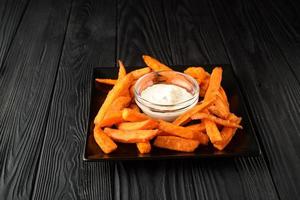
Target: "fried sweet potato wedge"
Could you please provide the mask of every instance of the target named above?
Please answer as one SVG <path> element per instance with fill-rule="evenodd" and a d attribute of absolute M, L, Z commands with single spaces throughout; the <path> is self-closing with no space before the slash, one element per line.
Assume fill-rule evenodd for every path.
<path fill-rule="evenodd" d="M 127 96 L 120 96 L 113 101 L 109 108 L 109 112 L 106 113 L 103 119 L 99 122 L 99 126 L 102 127 L 108 127 L 113 125 L 114 124 L 120 123 L 123 121 L 122 114 L 121 110 L 126 107 L 128 106 L 131 101 L 131 98 Z"/>
<path fill-rule="evenodd" d="M 219 149 L 217 150 L 222 150 L 228 145 L 235 134 L 237 130 L 237 128 L 225 127 L 223 127 L 222 131 L 221 129 L 221 134 L 222 140 L 213 144 L 215 148 Z M 230 120 L 238 124 L 241 122 L 241 118 L 237 117 L 233 114 L 230 114 L 229 119 Z"/>
<path fill-rule="evenodd" d="M 144 121 L 134 122 L 125 122 L 118 124 L 118 129 L 123 130 L 149 130 L 154 129 L 158 127 L 158 122 L 152 119 L 148 119 Z"/>
<path fill-rule="evenodd" d="M 214 122 L 207 119 L 202 120 L 204 121 L 206 129 L 206 132 L 212 144 L 213 143 L 214 143 L 218 141 L 221 141 L 222 139 L 221 135 L 215 123 Z"/>
<path fill-rule="evenodd" d="M 200 84 L 207 78 L 205 77 L 209 77 L 209 74 L 201 67 L 191 67 L 187 68 L 184 72 L 184 73 L 189 75 L 196 79 L 199 84 Z"/>
<path fill-rule="evenodd" d="M 111 138 L 105 134 L 99 126 L 95 126 L 94 131 L 94 138 L 96 142 L 101 149 L 104 153 L 108 154 L 112 152 L 117 149 L 117 146 Z"/>
<path fill-rule="evenodd" d="M 226 120 L 222 119 L 210 114 L 201 112 L 202 113 L 197 113 L 190 118 L 195 119 L 209 119 L 209 120 L 214 122 L 220 125 L 222 125 L 226 127 L 241 128 L 242 130 L 242 126 L 234 122 L 229 120 L 229 119 Z"/>
<path fill-rule="evenodd" d="M 168 133 L 170 135 L 176 136 L 189 139 L 193 139 L 198 138 L 197 132 L 185 127 L 180 126 L 161 120 L 159 120 L 159 127 L 158 125 L 159 130 L 163 131 L 164 133 Z"/>
<path fill-rule="evenodd" d="M 128 74 L 122 79 L 118 81 L 117 82 L 112 89 L 108 94 L 106 98 L 94 120 L 95 125 L 96 124 L 100 123 L 109 109 L 113 101 L 118 97 L 119 97 L 122 92 L 128 90 L 133 80 L 133 76 L 130 74 Z"/>
<path fill-rule="evenodd" d="M 154 146 L 161 148 L 185 152 L 192 152 L 198 147 L 199 143 L 199 141 L 195 140 L 180 138 L 182 137 L 170 136 L 157 136 L 154 142 Z"/>
<path fill-rule="evenodd" d="M 215 68 L 214 68 L 211 74 L 209 82 L 209 85 L 207 89 L 206 93 L 204 97 L 204 100 L 208 100 L 214 98 L 217 94 L 221 85 L 222 75 L 223 70 L 222 69 L 221 67 L 217 67 Z"/>
<path fill-rule="evenodd" d="M 210 78 L 209 76 L 207 77 L 199 84 L 200 90 L 199 95 L 200 97 L 204 97 L 207 91 L 209 84 Z"/>
<path fill-rule="evenodd" d="M 151 145 L 149 141 L 147 142 L 136 143 L 136 145 L 140 153 L 143 154 L 150 153 L 151 149 Z"/>
<path fill-rule="evenodd" d="M 214 102 L 214 98 L 203 102 L 202 103 L 197 105 L 191 109 L 187 111 L 175 119 L 175 121 L 173 121 L 173 124 L 178 125 L 183 125 L 189 121 L 190 117 L 199 112 L 203 110 L 209 106 Z"/>
<path fill-rule="evenodd" d="M 137 112 L 140 112 L 140 109 L 137 104 L 133 103 L 132 102 L 129 106 L 129 108 L 130 108 Z"/>
<path fill-rule="evenodd" d="M 158 134 L 158 130 L 130 130 L 132 131 L 113 129 L 109 128 L 105 128 L 104 131 L 107 135 L 115 141 L 117 142 L 126 143 L 135 143 L 146 142 L 152 139 Z"/>
<path fill-rule="evenodd" d="M 119 68 L 118 76 L 118 80 L 120 80 L 126 76 L 126 70 L 124 65 L 122 61 L 120 60 L 118 60 Z"/>
<path fill-rule="evenodd" d="M 150 118 L 146 115 L 129 108 L 124 108 L 126 109 L 123 109 L 122 113 L 122 117 L 124 121 L 134 122 L 143 121 L 148 119 Z"/>
<path fill-rule="evenodd" d="M 201 123 L 190 125 L 185 127 L 195 131 L 200 132 L 207 130 L 205 129 L 205 125 L 202 121 Z"/>
<path fill-rule="evenodd" d="M 172 70 L 171 68 L 160 62 L 156 59 L 147 55 L 144 55 L 142 56 L 144 61 L 148 67 L 149 67 L 154 71 L 159 71 Z"/>
<path fill-rule="evenodd" d="M 230 114 L 229 108 L 226 102 L 223 101 L 220 96 L 219 97 L 217 94 L 216 99 L 214 102 L 208 109 L 210 112 L 223 119 L 227 119 L 229 114 Z"/>
<path fill-rule="evenodd" d="M 208 135 L 203 133 L 204 132 L 196 132 L 195 136 L 194 136 L 193 140 L 195 140 L 199 141 L 199 143 L 203 145 L 207 145 L 209 141 L 209 139 Z"/>
<path fill-rule="evenodd" d="M 111 79 L 104 79 L 96 78 L 95 81 L 99 83 L 110 85 L 116 85 L 114 84 L 118 81 L 117 80 Z"/>
<path fill-rule="evenodd" d="M 151 72 L 151 68 L 147 67 L 145 67 L 143 68 L 131 71 L 130 74 L 132 74 L 132 76 L 133 76 L 135 80 L 138 79 L 144 75 Z"/>

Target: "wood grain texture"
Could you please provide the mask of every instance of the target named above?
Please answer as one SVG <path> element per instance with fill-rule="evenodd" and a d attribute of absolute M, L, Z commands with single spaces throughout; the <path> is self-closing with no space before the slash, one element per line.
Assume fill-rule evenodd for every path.
<path fill-rule="evenodd" d="M 300 81 L 300 45 L 300 15 L 299 13 L 300 5 L 299 1 L 294 1 L 294 3 L 289 1 L 255 1 L 255 6 L 261 13 L 261 15 L 272 34 L 272 36 L 277 43 L 279 49 L 283 55 L 291 69 L 294 75 L 300 84 Z M 265 12 L 265 7 L 268 7 L 268 12 Z"/>
<path fill-rule="evenodd" d="M 0 153 L 0 199 L 30 199 L 35 181 L 37 167 L 44 136 L 45 124 L 51 99 L 51 95 L 55 81 L 57 69 L 62 47 L 68 17 L 69 1 L 62 2 L 49 0 L 41 2 L 35 0 L 30 2 L 22 20 L 7 56 L 1 68 L 0 83 Z"/>
<path fill-rule="evenodd" d="M 28 1 L 30 0 L 1 0 L 0 2 L 0 75 L 4 68 L 2 65 L 5 58 L 14 38 L 15 34 L 17 30 L 27 7 Z"/>
<path fill-rule="evenodd" d="M 220 1 L 215 1 L 212 4 L 214 14 L 227 51 L 248 101 L 254 118 L 254 121 L 259 131 L 259 136 L 271 174 L 280 198 L 285 199 L 296 199 L 299 197 L 300 179 L 300 159 L 299 155 L 300 151 L 300 125 L 299 121 L 300 115 L 300 94 L 299 83 L 296 79 L 280 49 L 269 28 L 272 24 L 266 24 L 263 16 L 252 3 L 236 1 L 230 1 L 232 6 L 228 6 Z"/>
<path fill-rule="evenodd" d="M 60 63 L 47 126 L 44 145 L 42 151 L 34 193 L 33 199 L 111 199 L 113 193 L 112 189 L 111 164 L 107 162 L 92 163 L 83 161 L 83 154 L 88 125 L 90 100 L 90 92 L 93 67 L 102 66 L 114 66 L 115 58 L 115 41 L 116 19 L 115 17 L 116 5 L 115 1 L 81 0 L 73 2 L 72 9 L 62 56 Z"/>
<path fill-rule="evenodd" d="M 215 21 L 210 5 L 207 1 L 173 1 L 161 3 L 150 1 L 128 1 L 118 6 L 118 56 L 128 65 L 142 65 L 141 54 L 150 54 L 160 59 L 167 64 L 178 64 L 183 65 L 209 63 L 231 63 Z M 266 162 L 262 156 L 257 158 L 241 158 L 225 160 L 187 160 L 152 162 L 141 163 L 137 162 L 119 162 L 115 168 L 114 199 L 233 199 L 278 199 Z"/>

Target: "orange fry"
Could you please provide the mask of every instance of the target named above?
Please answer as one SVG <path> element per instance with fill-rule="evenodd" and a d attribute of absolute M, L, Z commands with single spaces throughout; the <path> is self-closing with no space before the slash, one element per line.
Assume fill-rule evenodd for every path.
<path fill-rule="evenodd" d="M 127 96 L 120 96 L 113 101 L 109 108 L 109 112 L 106 113 L 103 119 L 98 123 L 100 127 L 112 126 L 114 124 L 120 123 L 124 120 L 122 118 L 122 114 L 121 110 L 129 105 L 131 98 Z"/>
<path fill-rule="evenodd" d="M 135 143 L 146 142 L 152 139 L 158 134 L 158 130 L 131 130 L 133 131 L 126 130 L 119 130 L 117 129 L 105 128 L 104 131 L 107 135 L 115 141 L 125 143 Z"/>
<path fill-rule="evenodd" d="M 202 132 L 196 132 L 195 137 L 192 139 L 195 140 L 199 141 L 200 144 L 207 145 L 209 141 L 209 136 L 208 138 L 207 134 L 205 134 Z"/>
<path fill-rule="evenodd" d="M 206 132 L 212 144 L 213 143 L 214 143 L 218 141 L 221 141 L 222 139 L 221 135 L 215 123 L 214 122 L 207 119 L 202 120 L 204 121 L 206 128 Z"/>
<path fill-rule="evenodd" d="M 195 124 L 187 126 L 185 127 L 195 131 L 200 132 L 207 130 L 205 129 L 205 125 L 202 121 L 202 123 Z"/>
<path fill-rule="evenodd" d="M 215 68 L 214 68 L 211 74 L 208 88 L 207 89 L 204 99 L 205 100 L 207 100 L 213 98 L 217 95 L 217 93 L 219 90 L 221 84 L 222 76 L 222 71 L 223 71 L 221 67 L 217 67 Z"/>
<path fill-rule="evenodd" d="M 150 67 L 153 71 L 157 71 L 172 70 L 172 69 L 160 62 L 154 58 L 151 57 L 147 55 L 144 55 L 142 56 L 144 61 L 148 67 Z"/>
<path fill-rule="evenodd" d="M 161 120 L 160 119 L 158 128 L 162 131 L 169 134 L 169 135 L 178 136 L 183 138 L 192 139 L 198 138 L 198 136 L 197 132 L 194 131 L 185 127 L 179 126 L 174 124 Z"/>
<path fill-rule="evenodd" d="M 241 127 L 240 125 L 229 120 L 228 119 L 226 120 L 219 118 L 207 113 L 197 113 L 190 118 L 195 119 L 207 119 L 221 125 L 228 127 L 238 128 L 242 129 L 242 125 Z"/>
<path fill-rule="evenodd" d="M 140 109 L 137 104 L 133 103 L 132 102 L 129 106 L 129 108 L 130 108 L 136 111 L 136 112 L 140 112 Z"/>
<path fill-rule="evenodd" d="M 201 67 L 191 67 L 187 68 L 184 72 L 184 73 L 189 75 L 196 79 L 199 84 L 203 82 L 208 75 L 209 77 L 209 74 Z"/>
<path fill-rule="evenodd" d="M 102 120 L 110 107 L 110 106 L 114 100 L 115 99 L 124 91 L 128 90 L 133 80 L 133 76 L 131 74 L 127 74 L 123 79 L 119 80 L 108 94 L 98 113 L 95 118 L 94 123 L 97 124 Z"/>
<path fill-rule="evenodd" d="M 204 145 L 208 144 L 209 140 L 208 136 L 202 132 L 206 130 L 205 125 L 202 121 L 202 123 L 190 125 L 185 127 L 189 129 L 190 129 L 196 132 L 197 133 L 195 137 L 193 139 L 197 140 L 201 143 L 199 144 L 206 144 Z"/>
<path fill-rule="evenodd" d="M 214 146 L 216 148 L 219 150 L 223 150 L 229 143 L 235 134 L 237 129 L 238 128 L 224 127 L 221 131 L 222 140 L 218 142 L 215 143 Z M 230 114 L 229 119 L 238 124 L 241 122 L 241 118 L 236 117 L 234 114 Z"/>
<path fill-rule="evenodd" d="M 102 79 L 96 78 L 96 80 L 95 78 L 96 82 L 110 85 L 115 85 L 115 84 L 117 80 L 111 79 Z"/>
<path fill-rule="evenodd" d="M 228 105 L 224 102 L 223 101 L 218 95 L 216 98 L 216 99 L 212 105 L 208 108 L 210 112 L 221 118 L 226 119 L 228 118 L 228 116 L 230 113 Z"/>
<path fill-rule="evenodd" d="M 209 84 L 210 77 L 209 76 L 205 78 L 204 81 L 201 82 L 199 86 L 200 88 L 199 96 L 200 95 L 202 97 L 204 97 L 208 88 Z"/>
<path fill-rule="evenodd" d="M 136 145 L 138 149 L 141 154 L 149 153 L 151 150 L 151 145 L 149 141 L 148 142 L 138 143 L 136 143 Z"/>
<path fill-rule="evenodd" d="M 214 101 L 214 99 L 209 99 L 211 100 L 204 101 L 200 104 L 197 105 L 191 109 L 187 111 L 175 119 L 175 121 L 173 121 L 173 124 L 178 125 L 183 125 L 188 122 L 191 116 L 201 111 L 211 105 Z"/>
<path fill-rule="evenodd" d="M 103 152 L 107 154 L 112 152 L 113 151 L 117 149 L 117 146 L 111 138 L 110 138 L 97 126 L 95 126 L 94 131 L 94 138 L 96 142 Z"/>
<path fill-rule="evenodd" d="M 115 124 L 117 124 L 123 122 L 122 113 L 121 111 L 115 111 L 111 112 L 110 110 L 109 114 L 105 115 L 104 119 L 99 122 L 98 125 L 101 127 L 110 127 Z"/>
<path fill-rule="evenodd" d="M 133 122 L 141 121 L 149 119 L 150 118 L 146 115 L 129 108 L 124 108 L 126 109 L 123 109 L 122 113 L 122 117 L 124 121 L 128 121 Z"/>
<path fill-rule="evenodd" d="M 187 152 L 192 152 L 198 147 L 199 143 L 199 141 L 188 139 L 186 139 L 174 136 L 157 136 L 154 142 L 154 146 L 161 148 L 163 148 L 173 150 Z"/>
<path fill-rule="evenodd" d="M 126 75 L 126 70 L 124 65 L 122 61 L 120 60 L 118 60 L 119 68 L 118 76 L 118 80 L 119 80 L 125 77 Z"/>
<path fill-rule="evenodd" d="M 148 120 L 136 122 L 125 122 L 121 123 L 118 125 L 118 129 L 123 130 L 147 130 L 154 129 L 158 127 L 158 122 L 152 119 L 148 119 Z"/>
<path fill-rule="evenodd" d="M 151 68 L 147 67 L 139 69 L 129 72 L 131 73 L 134 78 L 134 79 L 138 79 L 144 75 L 151 72 Z"/>

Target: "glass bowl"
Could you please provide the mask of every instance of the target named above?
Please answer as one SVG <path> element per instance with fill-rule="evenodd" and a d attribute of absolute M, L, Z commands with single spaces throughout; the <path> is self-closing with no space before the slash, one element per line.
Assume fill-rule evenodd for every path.
<path fill-rule="evenodd" d="M 138 79 L 134 87 L 135 101 L 136 103 L 145 114 L 153 118 L 158 119 L 162 119 L 170 122 L 176 119 L 180 115 L 193 107 L 198 103 L 199 95 L 199 86 L 196 80 L 190 76 L 183 73 L 178 72 L 174 71 L 160 71 L 158 72 L 152 72 L 145 75 Z M 143 98 L 141 94 L 147 88 L 154 85 L 157 84 L 165 84 L 178 86 L 184 89 L 192 96 L 186 100 L 172 104 L 152 102 L 147 99 Z"/>

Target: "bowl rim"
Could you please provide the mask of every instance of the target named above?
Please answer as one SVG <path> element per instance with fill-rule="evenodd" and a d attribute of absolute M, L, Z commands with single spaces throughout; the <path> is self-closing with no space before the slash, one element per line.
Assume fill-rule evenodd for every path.
<path fill-rule="evenodd" d="M 161 107 L 170 107 L 179 106 L 183 104 L 185 105 L 188 101 L 194 102 L 193 100 L 197 98 L 198 100 L 200 90 L 199 85 L 195 78 L 187 74 L 182 73 L 177 71 L 169 70 L 165 70 L 161 71 L 156 71 L 148 73 L 139 78 L 136 82 L 134 86 L 134 96 L 136 100 L 143 104 L 143 103 L 138 100 L 140 100 L 144 101 L 150 104 L 151 105 Z M 192 97 L 188 99 L 175 104 L 162 104 L 154 103 L 145 99 L 138 93 L 137 88 L 141 81 L 146 77 L 151 75 L 152 74 L 158 74 L 163 72 L 164 73 L 176 73 L 182 75 L 193 83 L 194 86 L 193 87 L 195 90 L 195 92 Z M 178 87 L 180 87 L 179 85 Z"/>

